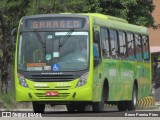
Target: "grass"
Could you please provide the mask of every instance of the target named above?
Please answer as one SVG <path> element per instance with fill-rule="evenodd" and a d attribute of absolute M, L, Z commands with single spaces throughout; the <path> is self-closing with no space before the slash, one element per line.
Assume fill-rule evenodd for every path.
<path fill-rule="evenodd" d="M 16 107 L 15 95 L 14 92 L 10 91 L 12 92 L 8 92 L 8 94 L 4 94 L 0 93 L 0 100 L 3 104 L 6 110 L 7 109 L 12 109 Z"/>
<path fill-rule="evenodd" d="M 4 94 L 0 93 L 0 103 L 2 103 L 4 107 L 4 109 L 8 110 L 15 109 L 27 109 L 32 108 L 31 103 L 32 102 L 16 102 L 15 98 L 15 94 L 12 90 L 12 92 L 7 93 L 9 94 Z"/>

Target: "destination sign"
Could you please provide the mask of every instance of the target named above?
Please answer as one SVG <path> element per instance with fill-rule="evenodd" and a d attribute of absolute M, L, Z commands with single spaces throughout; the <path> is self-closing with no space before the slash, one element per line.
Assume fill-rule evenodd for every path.
<path fill-rule="evenodd" d="M 37 19 L 39 18 L 33 18 L 35 19 L 30 19 L 26 20 L 26 28 L 31 29 L 42 29 L 47 28 L 56 29 L 71 28 L 81 28 L 83 27 L 84 19 L 78 18 L 43 18 Z"/>

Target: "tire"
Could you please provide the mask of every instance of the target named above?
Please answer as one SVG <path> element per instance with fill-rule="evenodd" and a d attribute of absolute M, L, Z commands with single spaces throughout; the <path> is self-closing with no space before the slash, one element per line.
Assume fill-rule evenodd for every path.
<path fill-rule="evenodd" d="M 75 104 L 67 104 L 66 107 L 68 111 L 68 112 L 72 112 L 76 111 L 76 107 Z"/>
<path fill-rule="evenodd" d="M 90 110 L 89 107 L 91 107 L 87 104 L 83 103 L 77 103 L 75 104 L 70 104 L 66 105 L 66 107 L 69 113 L 70 112 L 74 112 L 75 111 L 80 112 L 89 111 Z"/>
<path fill-rule="evenodd" d="M 132 94 L 132 100 L 127 102 L 128 109 L 129 111 L 137 109 L 136 108 L 138 97 L 138 93 L 137 88 L 134 84 Z"/>
<path fill-rule="evenodd" d="M 101 100 L 100 102 L 95 102 L 92 104 L 92 108 L 94 112 L 100 112 L 104 111 L 104 106 L 107 96 L 106 98 L 107 94 L 106 96 L 106 92 L 104 88 L 103 86 L 103 88 Z"/>
<path fill-rule="evenodd" d="M 126 105 L 127 107 L 126 102 L 127 101 L 121 101 L 117 103 L 118 110 L 121 111 L 126 111 L 127 109 Z"/>
<path fill-rule="evenodd" d="M 44 113 L 45 108 L 45 104 L 39 104 L 35 102 L 32 102 L 33 109 L 34 113 Z"/>
<path fill-rule="evenodd" d="M 90 111 L 91 110 L 90 107 L 92 107 L 88 104 L 84 104 L 86 103 L 82 104 L 84 103 L 80 104 L 77 106 L 77 111 L 79 112 Z"/>

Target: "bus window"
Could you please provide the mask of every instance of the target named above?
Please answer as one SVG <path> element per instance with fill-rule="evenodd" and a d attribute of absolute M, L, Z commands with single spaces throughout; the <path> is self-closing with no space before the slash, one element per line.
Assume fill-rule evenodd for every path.
<path fill-rule="evenodd" d="M 117 58 L 118 56 L 117 55 L 117 50 L 118 52 L 117 48 L 118 50 L 117 43 L 117 32 L 114 30 L 109 30 L 110 36 L 111 52 L 112 59 L 113 58 Z"/>
<path fill-rule="evenodd" d="M 101 60 L 100 49 L 100 38 L 99 31 L 95 31 L 94 34 L 95 38 L 94 36 L 93 44 L 93 48 L 94 60 L 94 67 L 95 67 L 99 64 Z"/>
<path fill-rule="evenodd" d="M 104 58 L 109 58 L 110 57 L 109 46 L 109 41 L 108 37 L 109 39 L 108 34 L 108 29 L 101 28 L 101 32 L 102 44 L 102 53 Z"/>
<path fill-rule="evenodd" d="M 149 61 L 149 56 L 150 58 L 149 53 L 149 44 L 148 37 L 146 36 L 142 36 L 142 42 L 143 46 L 142 44 L 143 48 L 143 55 L 144 61 Z"/>
<path fill-rule="evenodd" d="M 129 60 L 134 60 L 135 59 L 134 52 L 134 43 L 133 34 L 131 33 L 127 33 L 127 40 L 128 52 L 128 56 Z"/>
<path fill-rule="evenodd" d="M 118 31 L 120 32 L 118 32 L 119 36 L 119 46 L 120 50 L 119 57 L 123 59 L 126 59 L 127 58 L 126 47 L 126 41 L 125 32 Z"/>
<path fill-rule="evenodd" d="M 24 52 L 18 53 L 21 54 L 23 57 L 24 55 L 23 59 L 23 63 L 24 65 L 26 61 L 29 62 L 33 63 L 32 62 L 38 63 L 36 62 L 42 62 L 43 60 L 43 56 L 42 52 L 43 52 L 41 48 L 42 48 L 41 44 L 39 43 L 36 35 L 30 32 L 26 32 L 28 33 L 23 33 L 23 35 L 22 39 L 23 39 L 25 40 L 21 43 L 19 44 L 24 47 Z M 34 42 L 33 40 L 34 38 Z"/>
<path fill-rule="evenodd" d="M 114 31 L 115 44 L 115 50 L 116 58 L 118 58 L 119 52 L 118 43 L 119 45 L 118 40 L 118 35 L 117 31 Z"/>
<path fill-rule="evenodd" d="M 141 40 L 141 36 L 137 34 L 135 34 L 135 40 L 136 54 L 136 58 L 138 61 L 142 61 L 142 47 Z"/>

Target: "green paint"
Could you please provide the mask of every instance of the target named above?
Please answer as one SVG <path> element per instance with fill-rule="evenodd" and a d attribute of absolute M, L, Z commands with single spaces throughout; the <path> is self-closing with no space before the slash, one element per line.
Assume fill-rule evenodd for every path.
<path fill-rule="evenodd" d="M 131 100 L 132 94 L 132 90 L 134 81 L 137 80 L 138 84 L 138 98 L 142 98 L 151 94 L 151 73 L 150 62 L 143 62 L 125 60 L 119 58 L 115 59 L 110 58 L 106 59 L 102 57 L 101 62 L 98 66 L 94 68 L 93 56 L 93 27 L 100 32 L 100 26 L 107 28 L 112 28 L 118 30 L 127 31 L 144 35 L 148 36 L 147 28 L 134 25 L 130 24 L 126 21 L 122 19 L 105 15 L 97 14 L 91 14 L 84 14 L 62 14 L 59 16 L 65 16 L 80 17 L 88 16 L 89 20 L 84 23 L 89 25 L 88 32 L 89 30 L 89 40 L 90 44 L 89 46 L 90 50 L 89 63 L 89 72 L 87 80 L 85 85 L 78 87 L 77 88 L 77 84 L 80 78 L 73 79 L 72 81 L 68 81 L 64 84 L 70 84 L 71 86 L 67 88 L 64 86 L 57 86 L 57 82 L 37 82 L 40 84 L 47 84 L 48 88 L 42 87 L 37 90 L 34 86 L 35 82 L 34 82 L 29 79 L 25 79 L 29 87 L 28 88 L 22 87 L 19 83 L 18 76 L 17 78 L 18 70 L 17 64 L 18 58 L 18 53 L 19 31 L 22 24 L 19 24 L 17 39 L 15 59 L 15 77 L 16 99 L 18 101 L 53 101 L 51 102 L 58 101 L 89 101 L 91 102 L 96 101 L 100 101 L 101 97 L 104 80 L 108 80 L 109 85 L 109 89 L 108 94 L 109 94 L 108 99 L 110 101 Z M 55 88 L 61 95 L 66 94 L 66 97 L 45 97 L 46 91 L 54 91 Z M 74 93 L 76 93 L 76 97 L 72 97 Z M 28 94 L 33 95 L 31 99 Z M 25 21 L 25 17 L 21 19 Z M 38 98 L 38 94 L 42 96 Z M 78 29 L 74 29 L 75 32 Z M 62 29 L 58 29 L 59 31 Z"/>

